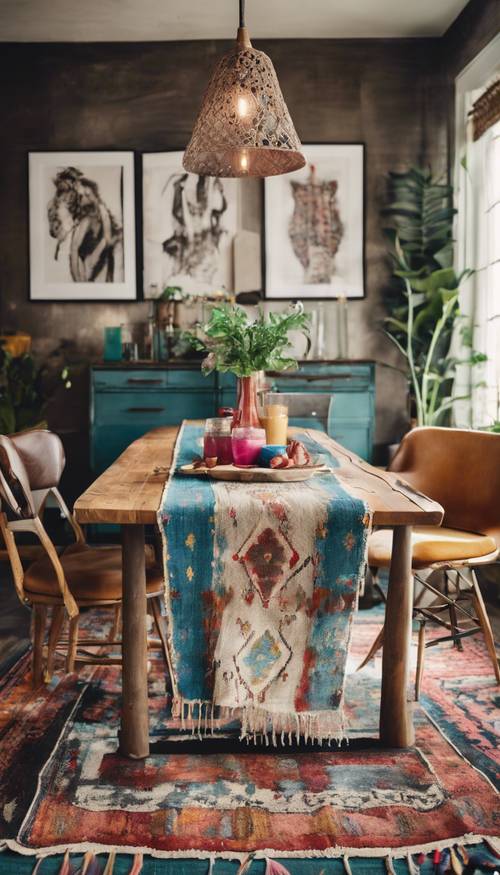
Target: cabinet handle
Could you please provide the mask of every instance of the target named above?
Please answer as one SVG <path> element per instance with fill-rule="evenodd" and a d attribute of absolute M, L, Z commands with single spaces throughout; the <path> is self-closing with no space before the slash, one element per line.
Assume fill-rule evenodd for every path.
<path fill-rule="evenodd" d="M 132 407 L 127 409 L 123 412 L 128 413 L 158 413 L 163 412 L 165 408 L 161 407 Z"/>
<path fill-rule="evenodd" d="M 345 380 L 352 379 L 353 374 L 348 372 L 339 374 L 330 374 L 326 375 L 320 374 L 284 374 L 281 372 L 275 372 L 272 371 L 266 372 L 266 376 L 273 378 L 278 378 L 284 382 L 298 380 L 304 382 L 308 382 L 325 381 L 334 382 L 338 380 Z"/>
<path fill-rule="evenodd" d="M 132 385 L 158 385 L 162 384 L 162 379 L 150 379 L 132 378 L 127 379 L 127 384 Z"/>

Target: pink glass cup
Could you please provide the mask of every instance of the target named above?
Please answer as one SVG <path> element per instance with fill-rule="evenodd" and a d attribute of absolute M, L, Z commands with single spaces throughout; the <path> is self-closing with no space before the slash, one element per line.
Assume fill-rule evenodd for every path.
<path fill-rule="evenodd" d="M 257 465 L 262 447 L 266 444 L 266 434 L 264 429 L 252 427 L 239 427 L 232 430 L 232 446 L 233 460 L 235 465 L 247 467 Z"/>

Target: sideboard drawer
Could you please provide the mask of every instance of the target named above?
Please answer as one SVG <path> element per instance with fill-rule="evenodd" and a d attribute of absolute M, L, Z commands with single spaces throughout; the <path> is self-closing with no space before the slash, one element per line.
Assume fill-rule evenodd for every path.
<path fill-rule="evenodd" d="M 93 370 L 92 375 L 93 387 L 95 392 L 124 390 L 131 391 L 154 391 L 162 388 L 166 388 L 168 384 L 168 372 L 165 370 L 156 370 L 123 368 L 122 370 L 114 369 L 106 370 L 97 369 Z"/>
<path fill-rule="evenodd" d="M 214 394 L 201 392 L 185 394 L 164 391 L 160 392 L 151 391 L 146 393 L 124 392 L 116 392 L 96 393 L 94 399 L 94 420 L 99 426 L 110 425 L 124 426 L 141 424 L 143 433 L 150 429 L 163 425 L 174 425 L 186 418 L 203 418 L 214 415 Z"/>
<path fill-rule="evenodd" d="M 213 372 L 207 375 L 203 374 L 200 369 L 194 370 L 181 370 L 173 369 L 168 372 L 168 383 L 169 389 L 197 389 L 201 391 L 213 392 L 217 384 L 217 374 Z"/>
<path fill-rule="evenodd" d="M 290 392 L 357 392 L 366 391 L 370 388 L 371 382 L 369 378 L 364 376 L 333 374 L 322 374 L 312 373 L 306 376 L 300 372 L 294 375 L 287 375 L 271 378 L 273 391 Z"/>
<path fill-rule="evenodd" d="M 214 372 L 206 376 L 198 369 L 146 369 L 139 369 L 126 368 L 122 370 L 114 369 L 106 370 L 96 369 L 93 373 L 93 386 L 95 392 L 122 391 L 134 391 L 147 392 L 162 389 L 195 390 L 213 392 L 217 384 L 217 376 Z"/>

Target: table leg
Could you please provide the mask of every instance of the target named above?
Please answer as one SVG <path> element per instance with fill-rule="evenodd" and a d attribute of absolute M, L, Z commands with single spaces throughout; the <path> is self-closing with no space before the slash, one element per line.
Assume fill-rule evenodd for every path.
<path fill-rule="evenodd" d="M 123 695 L 121 729 L 119 734 L 120 752 L 125 755 L 137 759 L 148 757 L 149 751 L 148 686 L 147 671 L 147 612 L 145 558 L 145 534 L 143 525 L 123 525 L 122 530 L 123 593 L 123 612 L 122 683 Z"/>
<path fill-rule="evenodd" d="M 399 526 L 394 528 L 392 555 L 389 577 L 385 621 L 382 669 L 382 688 L 380 712 L 380 737 L 384 746 L 402 748 L 410 746 L 414 743 L 414 732 L 412 718 L 407 700 L 412 622 L 413 591 L 411 565 L 412 561 L 411 538 L 412 530 L 410 526 Z"/>

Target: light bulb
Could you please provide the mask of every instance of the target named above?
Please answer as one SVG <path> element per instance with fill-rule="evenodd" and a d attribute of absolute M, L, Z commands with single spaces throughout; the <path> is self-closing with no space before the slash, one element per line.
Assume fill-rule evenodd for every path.
<path fill-rule="evenodd" d="M 249 103 L 248 99 L 244 96 L 240 95 L 237 99 L 237 111 L 240 118 L 246 118 L 249 112 Z"/>
<path fill-rule="evenodd" d="M 240 169 L 245 172 L 248 171 L 248 156 L 246 152 L 242 152 L 241 156 L 240 157 Z"/>

